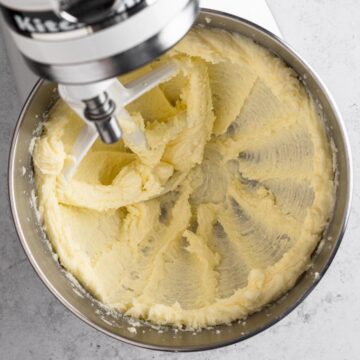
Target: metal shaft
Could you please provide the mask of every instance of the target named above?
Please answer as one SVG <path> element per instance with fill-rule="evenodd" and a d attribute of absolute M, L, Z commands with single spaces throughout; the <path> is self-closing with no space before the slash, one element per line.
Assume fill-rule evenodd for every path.
<path fill-rule="evenodd" d="M 114 115 L 116 107 L 115 103 L 111 100 L 106 92 L 104 92 L 91 99 L 83 100 L 85 104 L 85 108 L 84 113 L 85 118 L 94 123 L 96 127 L 100 137 L 103 142 L 109 144 L 116 142 L 121 138 L 121 130 L 117 120 Z"/>

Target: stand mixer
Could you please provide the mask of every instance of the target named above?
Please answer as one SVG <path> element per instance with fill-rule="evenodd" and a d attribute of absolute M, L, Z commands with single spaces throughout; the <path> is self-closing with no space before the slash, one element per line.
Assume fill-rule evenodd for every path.
<path fill-rule="evenodd" d="M 315 285 L 328 267 L 335 253 L 341 238 L 345 224 L 349 207 L 349 195 L 351 188 L 351 175 L 346 138 L 342 129 L 341 118 L 321 82 L 301 58 L 278 39 L 255 25 L 225 13 L 213 12 L 209 10 L 202 10 L 196 22 L 200 26 L 224 29 L 253 39 L 276 54 L 280 54 L 284 61 L 299 74 L 305 74 L 311 93 L 316 94 L 332 129 L 331 134 L 339 159 L 339 182 L 338 199 L 333 220 L 323 237 L 330 239 L 320 256 L 315 259 L 312 271 L 319 273 L 314 282 L 311 270 L 301 277 L 289 294 L 283 299 L 249 317 L 245 323 L 235 323 L 230 327 L 226 325 L 204 330 L 196 334 L 185 332 L 160 331 L 141 324 L 134 333 L 129 331 L 129 324 L 125 318 L 118 319 L 113 327 L 111 314 L 102 314 L 100 307 L 86 297 L 82 297 L 73 291 L 72 284 L 64 274 L 57 261 L 53 261 L 47 243 L 43 242 L 34 210 L 33 203 L 29 201 L 29 195 L 33 193 L 34 185 L 29 176 L 32 170 L 32 162 L 29 148 L 33 140 L 33 131 L 40 128 L 41 120 L 36 118 L 36 114 L 40 114 L 47 109 L 53 96 L 54 85 L 40 81 L 26 103 L 15 130 L 10 153 L 9 168 L 9 186 L 10 202 L 16 228 L 27 255 L 39 275 L 48 287 L 65 306 L 84 321 L 107 334 L 119 340 L 149 348 L 176 351 L 184 351 L 209 349 L 242 340 L 259 332 L 275 323 L 298 305 Z M 81 104 L 82 117 L 85 119 L 84 111 L 86 104 L 78 99 L 71 90 L 72 86 L 80 88 L 79 94 L 85 94 L 88 82 L 79 83 L 74 81 L 72 85 L 64 82 L 59 88 L 63 97 L 69 96 L 74 103 Z M 122 106 L 119 99 L 114 96 L 112 91 L 113 87 L 110 83 L 94 95 L 107 93 L 107 97 L 116 103 L 117 108 Z M 136 83 L 132 82 L 121 90 L 128 93 L 127 99 L 131 99 L 130 93 L 135 93 Z M 96 85 L 100 82 L 106 85 L 107 77 L 102 80 L 93 80 L 96 68 L 88 74 L 88 80 Z M 84 126 L 84 132 L 97 135 L 96 126 Z M 165 72 L 169 76 L 175 71 L 172 67 L 177 65 L 168 64 L 169 68 Z M 74 78 L 79 76 L 81 72 L 73 71 Z M 79 99 L 88 100 L 92 98 L 84 95 Z M 62 93 L 62 85 L 70 91 Z M 15 4 L 7 0 L 9 7 Z M 116 109 L 112 114 L 117 117 Z M 120 130 L 123 130 L 120 118 Z M 39 26 L 38 20 L 33 22 Z M 26 25 L 31 20 L 25 20 Z M 176 1 L 171 1 L 173 6 Z M 91 120 L 85 120 L 91 124 Z M 75 107 L 70 104 L 75 111 Z"/>
<path fill-rule="evenodd" d="M 163 65 L 133 81 L 125 87 L 115 77 L 136 69 L 150 62 L 172 47 L 186 34 L 193 24 L 197 16 L 199 5 L 197 0 L 68 0 L 64 1 L 58 0 L 1 0 L 1 9 L 15 43 L 33 72 L 47 80 L 58 83 L 59 94 L 76 113 L 84 120 L 85 124 L 74 145 L 72 153 L 73 163 L 65 169 L 65 177 L 71 176 L 82 159 L 98 136 L 106 144 L 117 142 L 122 136 L 122 127 L 131 127 L 131 118 L 124 108 L 129 103 L 171 76 L 176 70 L 176 65 L 172 63 Z M 133 129 L 129 135 L 133 141 L 146 147 L 146 139 L 140 130 Z"/>

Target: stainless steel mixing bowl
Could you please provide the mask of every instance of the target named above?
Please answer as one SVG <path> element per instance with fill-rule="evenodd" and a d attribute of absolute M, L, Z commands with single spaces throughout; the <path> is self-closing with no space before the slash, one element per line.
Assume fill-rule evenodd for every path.
<path fill-rule="evenodd" d="M 219 326 L 214 329 L 204 330 L 195 334 L 191 332 L 175 332 L 171 329 L 161 332 L 144 324 L 136 328 L 136 333 L 128 330 L 132 326 L 126 318 L 115 319 L 98 304 L 76 288 L 54 258 L 45 239 L 45 235 L 38 223 L 34 209 L 29 199 L 34 189 L 32 177 L 32 165 L 29 147 L 44 112 L 48 110 L 57 97 L 54 85 L 40 81 L 30 95 L 22 111 L 16 127 L 12 143 L 9 165 L 9 187 L 12 213 L 18 234 L 24 248 L 35 270 L 53 294 L 71 311 L 86 323 L 115 338 L 131 344 L 153 349 L 177 351 L 189 351 L 215 348 L 240 341 L 252 336 L 269 327 L 284 317 L 292 310 L 310 293 L 329 266 L 336 252 L 342 238 L 348 215 L 351 190 L 351 166 L 348 142 L 340 115 L 331 97 L 323 84 L 306 63 L 291 49 L 275 36 L 263 29 L 242 19 L 226 14 L 203 9 L 197 23 L 207 26 L 220 28 L 246 35 L 278 55 L 306 81 L 306 85 L 323 111 L 329 137 L 338 151 L 333 153 L 337 166 L 337 186 L 336 205 L 332 220 L 324 234 L 321 249 L 314 254 L 313 267 L 302 276 L 291 291 L 284 297 L 261 311 L 250 316 L 245 323 L 235 323 L 231 326 Z"/>

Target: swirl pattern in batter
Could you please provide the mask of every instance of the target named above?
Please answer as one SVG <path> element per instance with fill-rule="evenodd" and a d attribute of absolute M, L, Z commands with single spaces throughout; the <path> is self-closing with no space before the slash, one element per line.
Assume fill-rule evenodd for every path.
<path fill-rule="evenodd" d="M 128 106 L 134 122 L 130 127 L 123 126 L 123 141 L 110 146 L 97 142 L 80 165 L 73 179 L 67 183 L 62 176 L 62 170 L 68 160 L 71 147 L 82 126 L 81 120 L 61 101 L 54 107 L 33 155 L 41 217 L 48 236 L 59 256 L 60 262 L 100 301 L 131 316 L 149 320 L 155 323 L 195 328 L 224 323 L 243 318 L 277 298 L 293 286 L 299 275 L 303 273 L 331 215 L 334 199 L 332 156 L 324 126 L 310 97 L 294 72 L 278 58 L 249 39 L 223 31 L 200 28 L 191 31 L 184 40 L 159 61 L 122 78 L 124 83 L 170 58 L 178 64 L 178 71 L 173 77 Z M 148 147 L 133 143 L 131 135 L 135 128 L 145 132 Z"/>

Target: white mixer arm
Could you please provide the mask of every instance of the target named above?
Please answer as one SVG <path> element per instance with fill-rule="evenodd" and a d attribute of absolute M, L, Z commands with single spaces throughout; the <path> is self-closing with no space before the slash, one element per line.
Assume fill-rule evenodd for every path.
<path fill-rule="evenodd" d="M 162 82 L 168 79 L 176 73 L 177 67 L 174 62 L 169 62 L 132 81 L 125 86 L 120 83 L 118 79 L 112 79 L 85 85 L 58 85 L 58 90 L 61 97 L 84 122 L 84 126 L 74 144 L 72 150 L 72 161 L 64 170 L 64 175 L 66 179 L 70 179 L 74 174 L 78 166 L 98 137 L 98 133 L 95 127 L 84 115 L 85 103 L 82 101 L 96 97 L 100 93 L 106 92 L 110 98 L 115 102 L 116 107 L 115 116 L 119 123 L 125 141 L 132 144 L 138 148 L 147 148 L 147 143 L 145 135 L 137 126 L 133 121 L 131 117 L 125 109 L 126 105 L 135 100 Z"/>

